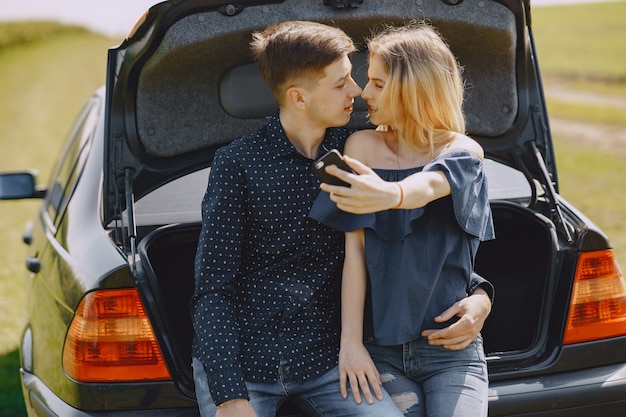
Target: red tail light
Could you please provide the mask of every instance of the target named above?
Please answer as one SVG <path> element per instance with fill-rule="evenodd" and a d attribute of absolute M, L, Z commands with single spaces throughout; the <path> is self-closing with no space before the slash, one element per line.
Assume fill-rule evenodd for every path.
<path fill-rule="evenodd" d="M 71 324 L 66 338 L 63 355 L 63 367 L 68 376 L 80 382 L 122 382 L 142 380 L 165 380 L 171 378 L 150 322 L 146 314 L 136 289 L 118 289 L 92 292 L 86 295 L 80 303 Z"/>
<path fill-rule="evenodd" d="M 570 304 L 570 309 L 563 341 L 564 345 L 626 335 L 626 285 L 621 271 L 612 250 L 597 251 L 581 253 L 577 267 Z"/>

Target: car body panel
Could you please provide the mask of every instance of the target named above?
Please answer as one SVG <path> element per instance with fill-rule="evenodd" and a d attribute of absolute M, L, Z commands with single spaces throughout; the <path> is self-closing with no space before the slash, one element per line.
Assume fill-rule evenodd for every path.
<path fill-rule="evenodd" d="M 581 416 L 604 415 L 606 404 L 611 404 L 610 411 L 626 410 L 626 399 L 623 394 L 626 387 L 626 366 L 623 362 L 619 364 L 535 377 L 517 379 L 513 384 L 509 381 L 500 383 L 496 382 L 490 383 L 489 396 L 489 416 L 527 415 L 558 415 L 572 417 Z M 547 409 L 550 413 L 546 414 Z"/>

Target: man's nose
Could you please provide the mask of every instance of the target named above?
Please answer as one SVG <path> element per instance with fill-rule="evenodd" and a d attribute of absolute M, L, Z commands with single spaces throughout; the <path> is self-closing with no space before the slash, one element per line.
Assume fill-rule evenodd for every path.
<path fill-rule="evenodd" d="M 362 94 L 362 90 L 355 81 L 351 78 L 352 88 L 352 92 L 351 96 L 354 97 L 360 96 Z"/>
<path fill-rule="evenodd" d="M 370 97 L 368 93 L 369 90 L 367 84 L 366 87 L 362 89 L 361 95 L 361 99 L 362 98 L 367 101 Z"/>

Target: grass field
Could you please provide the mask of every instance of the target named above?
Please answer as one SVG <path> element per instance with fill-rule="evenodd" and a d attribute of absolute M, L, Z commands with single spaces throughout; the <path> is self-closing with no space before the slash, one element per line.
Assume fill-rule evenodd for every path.
<path fill-rule="evenodd" d="M 546 87 L 557 85 L 578 92 L 626 100 L 626 34 L 626 1 L 536 8 L 533 11 L 533 28 L 540 67 Z M 626 175 L 625 154 L 620 152 L 613 153 L 601 152 L 590 144 L 572 143 L 567 137 L 554 137 L 561 195 L 571 202 L 604 230 L 610 238 L 623 269 L 626 265 L 626 196 L 623 192 Z M 555 99 L 548 96 L 547 103 L 550 117 L 615 125 L 626 129 L 626 110 L 605 105 Z"/>
<path fill-rule="evenodd" d="M 626 1 L 536 8 L 532 10 L 533 24 L 539 61 L 545 83 L 567 83 L 572 87 L 587 90 L 591 89 L 609 95 L 626 94 L 626 41 Z"/>
<path fill-rule="evenodd" d="M 40 181 L 44 182 L 73 119 L 88 95 L 104 82 L 106 49 L 119 41 L 73 27 L 69 28 L 48 22 L 11 25 L 0 23 L 0 172 L 36 167 L 40 170 Z M 626 96 L 626 41 L 626 2 L 602 4 L 536 8 L 533 13 L 536 41 L 545 82 L 564 84 L 569 88 L 601 94 Z M 599 152 L 584 145 L 569 143 L 566 138 L 555 138 L 561 194 L 594 221 L 610 236 L 622 265 L 626 265 L 626 197 L 622 191 L 626 172 L 623 155 Z M 34 215 L 38 202 L 0 202 L 0 251 L 3 255 L 0 265 L 0 417 L 21 417 L 25 415 L 18 373 L 19 361 L 18 346 L 23 320 L 26 275 L 24 265 L 25 246 L 21 242 L 24 225 Z M 586 108 L 576 103 L 550 103 L 551 116 L 570 117 L 597 122 L 606 116 L 606 111 Z M 621 112 L 607 122 L 626 125 Z"/>
<path fill-rule="evenodd" d="M 539 62 L 545 86 L 559 86 L 579 92 L 598 94 L 608 97 L 619 97 L 626 100 L 626 25 L 626 1 L 536 8 L 532 13 L 533 29 Z M 551 115 L 579 120 L 626 125 L 626 110 L 619 108 L 564 101 L 548 97 L 548 106 Z"/>
<path fill-rule="evenodd" d="M 49 22 L 0 25 L 0 170 L 4 172 L 35 167 L 40 170 L 40 181 L 46 181 L 57 154 L 74 118 L 88 95 L 104 82 L 107 48 L 119 42 L 75 27 L 66 27 Z M 37 201 L 0 202 L 0 251 L 3 255 L 0 265 L 0 417 L 20 417 L 25 415 L 18 373 L 19 363 L 18 344 L 23 322 L 26 277 L 24 263 L 25 245 L 20 242 L 25 223 L 32 218 L 38 205 Z"/>

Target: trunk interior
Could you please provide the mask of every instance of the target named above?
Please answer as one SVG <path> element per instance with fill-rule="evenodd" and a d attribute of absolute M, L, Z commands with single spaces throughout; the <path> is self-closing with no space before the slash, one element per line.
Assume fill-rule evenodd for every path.
<path fill-rule="evenodd" d="M 532 211 L 516 204 L 505 202 L 492 202 L 497 240 L 482 243 L 476 259 L 476 271 L 495 285 L 495 300 L 492 311 L 483 329 L 485 352 L 490 359 L 505 357 L 511 360 L 527 359 L 545 343 L 545 332 L 547 328 L 547 316 L 544 311 L 550 290 L 552 257 L 556 252 L 549 221 Z M 155 325 L 163 327 L 161 345 L 172 359 L 169 364 L 172 371 L 185 391 L 193 393 L 193 384 L 190 364 L 192 333 L 192 328 L 188 305 L 194 286 L 194 260 L 200 224 L 179 224 L 155 229 L 143 239 L 138 247 L 144 274 L 140 274 L 145 285 L 140 285 Z"/>

